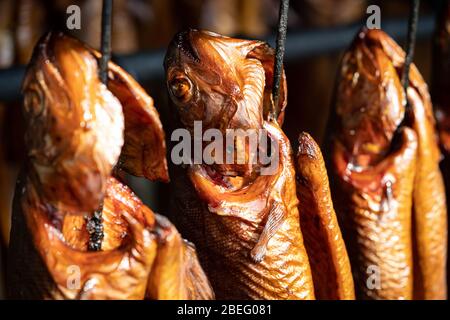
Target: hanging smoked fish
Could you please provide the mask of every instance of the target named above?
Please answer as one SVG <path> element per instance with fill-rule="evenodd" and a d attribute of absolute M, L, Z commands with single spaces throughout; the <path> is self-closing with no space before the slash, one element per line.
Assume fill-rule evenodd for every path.
<path fill-rule="evenodd" d="M 23 82 L 24 103 L 23 110 L 27 125 L 26 138 L 27 158 L 17 185 L 14 203 L 8 274 L 8 293 L 10 298 L 41 299 L 190 299 L 212 298 L 213 294 L 198 262 L 194 248 L 182 239 L 171 223 L 165 218 L 154 213 L 139 200 L 128 187 L 110 175 L 120 157 L 127 160 L 120 164 L 131 173 L 153 179 L 168 180 L 165 156 L 164 133 L 152 100 L 134 80 L 118 66 L 110 62 L 108 88 L 99 81 L 96 53 L 86 47 L 79 41 L 59 33 L 49 33 L 43 37 L 37 46 Z M 85 220 L 98 210 L 102 212 L 104 236 L 101 251 L 88 252 L 89 235 Z"/>
<path fill-rule="evenodd" d="M 367 299 L 446 299 L 447 218 L 444 186 L 439 167 L 440 153 L 438 148 L 431 103 L 427 86 L 416 67 L 412 64 L 409 76 L 410 82 L 406 97 L 400 81 L 405 55 L 399 46 L 382 30 L 362 30 L 344 56 L 340 69 L 330 124 L 330 172 L 333 198 L 343 231 L 352 264 L 357 297 Z M 406 98 L 409 102 L 406 110 Z"/>
<path fill-rule="evenodd" d="M 274 59 L 274 50 L 263 42 L 229 38 L 210 32 L 190 29 L 176 35 L 170 45 L 165 58 L 165 66 L 170 99 L 179 117 L 179 126 L 196 136 L 199 123 L 203 134 L 208 129 L 214 129 L 222 138 L 233 130 L 264 131 L 273 143 L 268 147 L 259 146 L 277 157 L 278 163 L 270 174 L 262 173 L 267 167 L 259 161 L 251 162 L 257 150 L 249 147 L 249 141 L 232 140 L 231 149 L 224 146 L 223 152 L 214 153 L 212 162 L 197 161 L 173 168 L 172 219 L 183 234 L 196 245 L 201 263 L 219 299 L 354 299 L 353 285 L 347 253 L 337 225 L 328 188 L 328 180 L 321 155 L 315 142 L 309 137 L 302 136 L 298 158 L 295 164 L 289 141 L 280 128 L 286 104 L 286 79 L 282 78 L 277 120 L 268 120 L 271 99 Z M 244 151 L 242 163 L 221 161 L 229 154 L 239 149 Z M 298 177 L 301 188 L 296 188 L 295 165 L 299 167 Z M 200 144 L 200 150 L 207 151 L 207 146 Z M 316 248 L 323 250 L 323 254 L 313 252 Z"/>

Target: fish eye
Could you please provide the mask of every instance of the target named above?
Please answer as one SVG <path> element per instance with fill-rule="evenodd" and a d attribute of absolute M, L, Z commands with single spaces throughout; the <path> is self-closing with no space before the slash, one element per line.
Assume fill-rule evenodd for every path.
<path fill-rule="evenodd" d="M 45 101 L 40 92 L 35 84 L 30 85 L 28 89 L 25 93 L 24 91 L 24 96 L 23 105 L 25 112 L 31 116 L 36 117 L 40 115 L 43 111 L 45 107 Z"/>
<path fill-rule="evenodd" d="M 192 83 L 189 78 L 188 78 L 184 76 L 178 76 L 170 81 L 169 83 L 169 87 L 172 94 L 176 99 L 182 102 L 186 102 L 190 100 L 192 96 L 193 87 Z"/>

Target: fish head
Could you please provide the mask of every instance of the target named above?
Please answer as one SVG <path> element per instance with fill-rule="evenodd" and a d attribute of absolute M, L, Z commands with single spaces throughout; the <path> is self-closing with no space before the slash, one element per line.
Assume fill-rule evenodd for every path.
<path fill-rule="evenodd" d="M 176 34 L 169 47 L 164 62 L 170 99 L 176 107 L 182 123 L 186 128 L 191 129 L 194 121 L 202 121 L 203 128 L 215 128 L 219 129 L 230 128 L 261 128 L 263 120 L 267 115 L 268 104 L 272 86 L 274 50 L 265 43 L 260 41 L 236 39 L 224 36 L 208 31 L 189 29 Z M 281 99 L 279 108 L 283 110 L 286 103 L 285 95 L 286 91 L 285 79 L 283 78 Z"/>
<path fill-rule="evenodd" d="M 378 30 L 362 30 L 358 35 L 349 49 L 345 54 L 341 65 L 338 84 L 335 98 L 337 123 L 339 134 L 338 138 L 344 145 L 351 160 L 355 166 L 365 166 L 375 164 L 389 151 L 395 132 L 404 118 L 406 101 L 404 92 L 396 65 L 392 58 L 392 52 L 386 52 L 386 46 L 380 43 L 387 35 L 383 33 L 377 33 L 376 38 L 371 32 L 382 32 Z"/>
<path fill-rule="evenodd" d="M 271 97 L 273 80 L 274 58 L 274 50 L 265 43 L 260 41 L 236 39 L 220 35 L 213 32 L 191 29 L 177 33 L 172 41 L 166 54 L 164 63 L 170 99 L 176 110 L 182 125 L 192 133 L 195 122 L 201 122 L 201 127 L 203 131 L 210 129 L 218 129 L 225 138 L 227 130 L 232 129 L 236 130 L 261 129 L 268 116 L 272 101 Z M 245 165 L 232 164 L 216 166 L 217 170 L 223 174 L 237 175 L 242 174 L 247 174 L 259 166 L 248 166 L 248 160 L 254 159 L 254 155 L 244 151 Z M 279 103 L 277 107 L 280 115 L 278 119 L 281 123 L 286 102 L 286 82 L 283 72 Z M 225 148 L 223 155 L 231 150 L 249 150 L 246 142 L 233 148 Z"/>

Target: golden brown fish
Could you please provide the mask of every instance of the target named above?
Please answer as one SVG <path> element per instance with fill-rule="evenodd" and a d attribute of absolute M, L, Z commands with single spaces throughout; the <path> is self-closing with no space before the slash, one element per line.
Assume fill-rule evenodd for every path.
<path fill-rule="evenodd" d="M 351 258 L 358 297 L 370 299 L 446 299 L 445 269 L 447 249 L 447 223 L 445 193 L 439 166 L 440 153 L 438 149 L 431 103 L 427 87 L 416 67 L 411 65 L 408 93 L 409 109 L 405 109 L 406 101 L 405 94 L 400 82 L 400 77 L 404 62 L 404 53 L 398 45 L 381 30 L 362 30 L 344 57 L 341 65 L 331 125 L 330 169 L 333 175 L 333 193 L 338 215 L 346 228 L 344 234 Z"/>
<path fill-rule="evenodd" d="M 299 200 L 300 223 L 311 267 L 314 283 L 316 299 L 354 299 L 354 284 L 348 256 L 334 209 L 330 191 L 327 172 L 320 148 L 310 135 L 306 133 L 301 133 L 298 140 L 299 148 L 296 157 L 297 183 L 297 196 Z"/>
<path fill-rule="evenodd" d="M 96 54 L 78 41 L 59 33 L 49 33 L 43 37 L 36 48 L 23 84 L 24 100 L 23 110 L 27 121 L 26 145 L 27 159 L 17 184 L 14 205 L 8 273 L 8 293 L 11 298 L 38 299 L 205 299 L 214 297 L 209 284 L 197 260 L 194 248 L 183 240 L 167 219 L 155 214 L 138 199 L 129 188 L 111 176 L 113 167 L 121 155 L 131 162 L 123 164 L 130 172 L 154 179 L 167 179 L 164 136 L 158 116 L 151 99 L 125 71 L 111 63 L 108 88 L 99 81 Z M 102 251 L 88 252 L 89 237 L 86 219 L 100 208 L 102 214 L 104 235 Z"/>
<path fill-rule="evenodd" d="M 216 161 L 210 164 L 204 162 L 187 164 L 187 169 L 176 167 L 173 176 L 173 221 L 185 236 L 196 245 L 201 263 L 219 299 L 314 299 L 316 294 L 319 299 L 353 299 L 353 287 L 348 260 L 338 226 L 333 220 L 334 212 L 320 207 L 317 216 L 319 222 L 332 227 L 326 231 L 320 230 L 319 244 L 315 243 L 314 236 L 310 234 L 308 240 L 331 253 L 322 266 L 329 266 L 334 275 L 326 277 L 332 283 L 326 284 L 320 279 L 314 282 L 307 250 L 300 227 L 302 221 L 299 205 L 304 199 L 297 199 L 295 166 L 289 141 L 279 126 L 286 103 L 286 83 L 283 77 L 278 121 L 268 119 L 271 98 L 274 52 L 266 43 L 225 37 L 214 33 L 189 29 L 176 35 L 169 47 L 165 60 L 165 64 L 169 94 L 179 116 L 180 126 L 195 134 L 195 121 L 201 122 L 203 131 L 215 128 L 223 136 L 232 130 L 263 130 L 273 143 L 269 147 L 259 146 L 262 150 L 270 149 L 278 162 L 271 173 L 262 173 L 268 167 L 259 162 L 250 162 L 256 150 L 247 147 L 250 139 L 245 141 L 241 147 L 245 154 L 243 164 Z M 308 182 L 305 192 L 316 194 L 317 185 L 328 181 L 324 169 Z M 331 199 L 313 199 L 309 198 L 300 208 L 310 205 L 331 205 Z M 235 144 L 225 147 L 222 155 L 215 158 L 221 161 L 227 152 L 239 150 L 239 141 L 234 139 Z M 313 141 L 304 141 L 303 149 L 316 146 Z M 306 180 L 311 177 L 307 171 L 300 172 Z M 328 242 L 333 237 L 336 244 Z M 327 292 L 325 285 L 332 289 Z"/>

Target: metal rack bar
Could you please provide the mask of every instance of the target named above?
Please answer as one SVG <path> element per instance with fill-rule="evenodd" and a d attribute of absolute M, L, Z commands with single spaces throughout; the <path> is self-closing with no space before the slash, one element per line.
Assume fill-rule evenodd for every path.
<path fill-rule="evenodd" d="M 349 45 L 361 26 L 361 24 L 356 24 L 352 25 L 329 28 L 295 31 L 289 32 L 286 43 L 285 60 L 286 64 L 302 59 L 317 55 L 331 53 L 344 49 Z M 135 77 L 139 81 L 160 80 L 164 78 L 164 69 L 162 64 L 164 57 L 165 49 L 160 49 L 151 51 L 144 51 L 128 55 L 113 56 L 113 60 Z M 20 99 L 20 86 L 25 70 L 25 66 L 16 66 L 11 68 L 0 70 L 0 101 L 14 101 Z M 407 36 L 408 23 L 407 19 L 385 19 L 382 24 L 382 28 L 397 41 L 405 40 Z M 429 39 L 432 35 L 434 31 L 435 21 L 435 16 L 431 14 L 422 16 L 418 24 L 417 33 L 417 39 Z M 275 42 L 276 36 L 272 35 L 266 39 L 272 46 Z"/>

